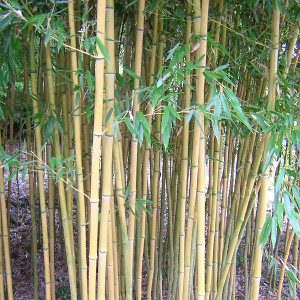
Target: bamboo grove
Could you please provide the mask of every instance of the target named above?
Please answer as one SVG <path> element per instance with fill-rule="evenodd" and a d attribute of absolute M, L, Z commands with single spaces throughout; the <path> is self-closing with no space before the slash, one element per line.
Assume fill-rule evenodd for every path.
<path fill-rule="evenodd" d="M 0 80 L 1 151 L 0 160 L 0 299 L 16 299 L 14 265 L 10 256 L 13 246 L 10 234 L 13 225 L 11 219 L 15 209 L 12 183 L 18 174 L 22 174 L 30 205 L 31 232 L 27 235 L 31 242 L 28 272 L 30 279 L 29 299 L 58 299 L 56 266 L 57 250 L 62 249 L 68 282 L 68 299 L 236 299 L 257 299 L 262 295 L 276 295 L 277 299 L 299 299 L 299 252 L 300 222 L 299 149 L 300 145 L 299 110 L 299 48 L 300 5 L 296 0 L 236 1 L 213 0 L 169 1 L 98 1 L 76 0 L 24 1 L 3 0 L 0 4 L 1 23 Z M 267 291 L 261 289 L 263 283 L 268 285 Z"/>

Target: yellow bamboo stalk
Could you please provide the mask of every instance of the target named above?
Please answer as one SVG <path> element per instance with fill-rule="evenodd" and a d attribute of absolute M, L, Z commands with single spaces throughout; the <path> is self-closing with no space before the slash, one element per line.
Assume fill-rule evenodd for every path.
<path fill-rule="evenodd" d="M 107 101 L 105 109 L 106 122 L 105 127 L 105 132 L 103 144 L 102 160 L 103 172 L 103 178 L 102 199 L 101 212 L 99 236 L 99 242 L 98 281 L 97 300 L 105 299 L 105 292 L 106 288 L 105 284 L 106 278 L 107 251 L 108 243 L 107 241 L 108 237 L 108 221 L 110 206 L 110 200 L 113 195 L 112 193 L 113 189 L 112 156 L 114 139 L 113 134 L 113 118 L 114 114 L 112 111 L 114 101 Z M 106 4 L 106 27 L 107 37 L 106 48 L 109 55 L 109 62 L 106 62 L 105 79 L 105 85 L 106 91 L 105 96 L 107 100 L 114 100 L 115 61 L 114 40 L 114 0 L 109 0 Z"/>
<path fill-rule="evenodd" d="M 42 146 L 41 127 L 36 125 L 35 130 L 35 136 L 36 148 L 37 162 L 38 172 L 37 170 L 39 192 L 40 200 L 40 208 L 42 225 L 43 235 L 44 264 L 45 270 L 45 277 L 46 299 L 51 300 L 51 280 L 50 275 L 49 252 L 48 232 L 47 225 L 46 204 L 45 197 L 44 182 L 42 164 L 42 154 L 40 150 Z M 35 59 L 34 40 L 34 35 L 32 26 L 30 26 L 30 64 L 31 82 L 31 86 L 33 106 L 33 111 L 35 115 L 39 112 L 37 102 L 38 89 L 37 88 L 37 79 Z"/>
<path fill-rule="evenodd" d="M 5 194 L 4 187 L 4 183 L 3 164 L 1 159 L 0 162 L 0 202 L 1 216 L 2 238 L 4 250 L 5 269 L 7 284 L 7 288 L 8 298 L 9 300 L 13 300 L 14 298 L 13 294 L 12 275 L 10 256 L 9 234 L 8 226 L 7 213 Z M 0 134 L 0 145 L 2 145 L 1 135 L 1 131 Z"/>
<path fill-rule="evenodd" d="M 211 211 L 211 218 L 209 238 L 208 245 L 207 262 L 206 263 L 207 267 L 206 272 L 206 294 L 205 299 L 209 299 L 212 286 L 213 275 L 215 275 L 213 272 L 213 258 L 214 254 L 215 238 L 217 238 L 216 229 L 217 231 L 217 218 L 219 218 L 218 209 L 218 199 L 217 195 L 218 189 L 218 175 L 220 150 L 220 146 L 219 141 L 215 140 L 214 144 L 215 152 L 214 156 L 216 159 L 213 164 L 213 179 L 214 177 L 212 194 Z"/>
<path fill-rule="evenodd" d="M 284 254 L 283 262 L 279 279 L 278 289 L 277 294 L 277 299 L 282 299 L 282 295 L 281 297 L 282 291 L 283 283 L 286 266 L 289 255 L 290 250 L 294 236 L 294 229 L 291 230 L 291 231 L 285 247 Z"/>
<path fill-rule="evenodd" d="M 102 125 L 103 105 L 104 71 L 104 57 L 97 44 L 98 56 L 95 61 L 95 76 L 96 80 L 95 87 L 95 109 L 93 133 L 93 148 L 91 172 L 91 183 L 90 211 L 90 219 L 89 242 L 89 299 L 93 300 L 96 296 L 96 276 L 97 256 L 98 222 L 99 191 L 100 169 L 101 142 L 102 136 Z M 105 1 L 98 1 L 97 10 L 97 28 L 96 37 L 99 38 L 103 45 L 105 45 L 105 9 L 106 5 Z"/>
<path fill-rule="evenodd" d="M 188 181 L 189 151 L 189 123 L 186 122 L 186 115 L 183 122 L 182 152 L 181 153 L 182 157 L 180 171 L 181 188 L 180 203 L 180 207 L 181 211 L 180 218 L 184 218 L 183 222 L 180 222 L 180 247 L 179 270 L 179 297 L 186 299 L 188 294 L 190 265 L 191 240 L 192 238 L 192 228 L 194 221 L 195 200 L 196 194 L 194 191 L 196 190 L 195 183 L 196 177 L 194 173 L 196 173 L 198 169 L 194 164 L 199 164 L 195 160 L 196 153 L 193 152 L 192 171 L 191 171 L 194 176 L 191 180 L 194 180 L 193 184 L 193 188 L 191 187 L 190 199 L 192 199 L 192 204 L 189 208 L 189 215 L 186 234 L 187 236 L 185 244 L 183 239 L 185 234 L 185 209 L 187 198 Z M 187 54 L 186 55 L 186 63 L 190 62 L 190 44 L 192 12 L 192 3 L 187 1 L 186 16 L 187 23 L 186 30 L 186 44 L 189 45 Z M 184 109 L 189 109 L 190 105 L 190 96 L 191 90 L 186 84 L 185 88 L 184 105 Z M 185 81 L 189 84 L 191 83 L 190 75 L 186 75 Z M 186 273 L 182 273 L 183 270 Z M 196 144 L 194 150 L 197 146 Z"/>
<path fill-rule="evenodd" d="M 1 213 L 0 216 L 0 297 L 1 299 L 5 299 L 4 279 L 4 262 L 3 257 L 4 259 L 3 250 L 3 235 L 2 226 L 2 222 Z"/>
<path fill-rule="evenodd" d="M 145 236 L 146 212 L 142 208 L 141 215 L 141 227 L 139 251 L 138 255 L 138 259 L 137 286 L 137 299 L 141 299 L 142 295 L 142 273 L 143 259 Z M 152 34 L 153 39 L 152 40 L 151 54 L 150 63 L 150 68 L 149 87 L 154 83 L 154 77 L 150 74 L 154 74 L 155 70 L 156 52 L 157 45 L 158 19 L 158 6 L 154 13 L 153 29 Z M 147 142 L 145 147 L 145 151 L 143 160 L 142 187 L 142 199 L 146 201 L 148 194 L 148 167 L 150 151 L 150 147 Z M 149 126 L 151 133 L 152 109 L 152 105 L 148 104 L 146 113 Z"/>
<path fill-rule="evenodd" d="M 55 250 L 55 208 L 54 181 L 52 177 L 51 179 L 51 174 L 49 170 L 48 175 L 48 199 L 49 221 L 49 246 L 50 262 L 49 260 L 50 265 L 50 269 L 51 289 L 51 294 L 52 300 L 56 299 L 55 294 L 55 264 L 54 266 L 55 254 L 54 252 Z M 50 164 L 50 160 L 49 162 L 50 154 L 50 146 L 51 145 L 47 144 L 47 162 L 49 166 Z"/>
<path fill-rule="evenodd" d="M 114 271 L 115 265 L 114 267 L 113 248 L 112 225 L 112 220 L 111 201 L 112 203 L 114 198 L 113 194 L 113 190 L 112 192 L 112 196 L 110 200 L 110 204 L 108 222 L 108 240 L 107 238 L 108 246 L 107 263 L 108 291 L 108 295 L 109 299 L 117 299 L 119 298 L 115 298 L 115 290 Z"/>
<path fill-rule="evenodd" d="M 120 266 L 121 270 L 124 269 L 125 275 L 126 295 L 126 299 L 132 299 L 132 285 L 130 264 L 129 253 L 128 236 L 127 229 L 125 207 L 125 179 L 122 175 L 122 169 L 121 171 L 123 165 L 121 160 L 122 154 L 119 148 L 119 144 L 115 139 L 113 148 L 114 162 L 114 169 L 116 180 L 116 192 L 119 212 L 120 232 L 121 238 L 118 239 L 122 242 L 122 251 L 119 247 L 119 252 L 123 251 L 123 261 Z M 125 295 L 125 289 L 121 288 L 121 292 Z"/>
<path fill-rule="evenodd" d="M 114 198 L 112 198 L 111 201 L 111 205 L 112 225 L 112 241 L 113 253 L 114 273 L 114 286 L 115 292 L 114 292 L 116 300 L 119 299 L 119 291 L 120 287 L 119 282 L 119 267 L 121 258 L 119 257 L 122 255 L 118 255 L 117 244 L 117 228 L 115 218 L 115 207 Z"/>
<path fill-rule="evenodd" d="M 60 202 L 61 214 L 63 225 L 65 239 L 65 243 L 68 265 L 68 269 L 70 285 L 71 293 L 72 300 L 77 298 L 76 275 L 75 262 L 75 258 L 74 249 L 72 245 L 73 237 L 72 239 L 73 232 L 70 231 L 69 221 L 68 216 L 66 204 L 65 190 L 64 183 L 62 177 L 58 181 L 59 198 Z M 52 109 L 55 109 L 55 102 L 53 86 L 52 70 L 52 66 L 50 48 L 49 44 L 45 47 L 46 53 L 45 52 L 46 59 L 47 77 L 49 97 L 49 102 L 51 103 Z M 61 157 L 61 151 L 58 130 L 56 126 L 53 126 L 53 137 L 55 152 L 55 157 Z M 58 168 L 58 174 L 61 168 L 62 167 Z"/>
<path fill-rule="evenodd" d="M 198 271 L 197 276 L 198 280 L 197 285 L 197 299 L 203 299 L 205 294 L 205 227 L 205 204 L 205 136 L 204 132 L 200 130 L 199 126 L 195 123 L 195 127 L 198 128 L 194 133 L 194 137 L 199 138 L 199 150 L 197 151 L 197 165 L 199 162 L 198 172 L 194 175 L 198 177 L 197 190 L 198 223 L 197 244 L 197 265 Z M 194 22 L 194 28 L 195 34 L 201 36 L 201 41 L 199 49 L 196 50 L 196 61 L 200 59 L 203 55 L 203 58 L 200 62 L 200 66 L 204 67 L 206 64 L 207 42 L 207 31 L 208 19 L 209 1 L 207 0 L 202 1 L 201 14 L 200 18 L 200 5 L 199 1 L 194 1 Z M 203 74 L 204 68 L 198 68 L 196 74 L 197 81 L 196 88 L 196 103 L 199 105 L 204 105 L 204 87 L 205 79 Z M 204 116 L 199 112 L 200 124 L 204 131 Z M 197 131 L 199 131 L 199 135 L 196 135 Z M 192 159 L 192 165 L 194 165 L 193 158 Z"/>
<path fill-rule="evenodd" d="M 150 169 L 152 173 L 150 178 L 153 178 L 151 182 L 151 194 L 153 203 L 152 204 L 152 219 L 148 218 L 147 223 L 150 225 L 148 229 L 149 242 L 150 252 L 149 271 L 147 274 L 148 278 L 147 287 L 147 299 L 152 299 L 152 291 L 154 278 L 155 264 L 155 257 L 157 253 L 156 248 L 157 225 L 158 221 L 157 215 L 158 197 L 159 182 L 160 172 L 160 162 L 161 152 L 159 147 L 155 146 L 153 150 L 154 153 L 149 153 L 152 158 L 154 155 L 154 163 Z M 163 45 L 161 41 L 162 37 L 163 23 L 163 19 L 159 19 L 158 29 L 159 41 L 158 48 L 157 67 L 159 70 L 162 65 L 163 57 Z M 161 139 L 161 114 L 157 114 L 155 120 L 155 137 L 159 142 Z M 157 291 L 153 291 L 153 294 Z M 145 245 L 148 246 L 148 244 Z"/>
<path fill-rule="evenodd" d="M 252 169 L 250 178 L 248 181 L 248 185 L 246 193 L 244 198 L 242 202 L 241 201 L 242 205 L 239 212 L 235 228 L 232 236 L 227 255 L 224 268 L 222 269 L 222 273 L 218 285 L 218 289 L 216 299 L 219 300 L 222 298 L 222 294 L 227 275 L 232 263 L 232 260 L 236 247 L 240 230 L 242 226 L 248 205 L 248 204 L 252 191 L 255 181 L 263 152 L 265 141 L 265 136 L 263 136 L 260 142 L 253 159 Z"/>
<path fill-rule="evenodd" d="M 78 191 L 77 195 L 78 199 L 78 209 L 79 217 L 78 215 L 79 225 L 79 237 L 80 267 L 81 281 L 80 279 L 81 292 L 81 296 L 82 300 L 87 299 L 87 270 L 86 247 L 86 218 L 84 192 L 83 172 L 82 168 L 81 129 L 81 123 L 80 94 L 79 89 L 76 93 L 72 92 L 73 124 L 74 122 L 75 150 L 76 164 L 76 168 Z M 75 15 L 74 6 L 74 0 L 70 0 L 72 1 L 68 1 L 68 15 L 70 31 L 70 43 L 73 50 L 77 48 L 76 47 L 75 20 L 74 19 Z M 79 79 L 76 73 L 78 68 L 77 65 L 77 52 L 74 50 L 70 52 L 72 76 L 71 76 L 73 83 L 73 88 L 79 86 Z"/>
<path fill-rule="evenodd" d="M 29 192 L 30 205 L 31 225 L 31 237 L 32 241 L 31 246 L 31 258 L 33 274 L 34 282 L 34 299 L 37 300 L 38 298 L 38 282 L 37 249 L 37 238 L 36 223 L 35 208 L 34 185 L 34 178 L 32 169 L 33 165 L 28 168 Z M 26 142 L 27 160 L 30 161 L 32 157 L 31 158 L 32 141 L 31 118 L 27 116 L 26 121 Z M 28 106 L 30 106 L 30 101 L 29 97 L 30 93 L 29 88 L 29 77 L 28 62 L 27 57 L 24 52 L 25 69 L 24 70 L 24 91 L 25 101 Z M 2 281 L 0 278 L 0 299 L 2 295 L 1 292 L 1 287 Z M 0 258 L 2 256 L 3 249 L 1 247 L 0 254 Z M 24 47 L 26 43 L 26 39 L 24 37 Z M 1 258 L 0 263 L 3 263 L 3 260 Z M 2 242 L 0 246 L 2 247 Z M 1 265 L 0 268 L 1 271 Z"/>
<path fill-rule="evenodd" d="M 137 156 L 138 142 L 136 138 L 132 137 L 131 141 L 130 160 L 130 196 L 129 203 L 130 209 L 129 218 L 128 233 L 129 247 L 130 259 L 131 273 L 133 266 L 134 235 L 135 221 L 135 216 L 136 190 L 137 160 Z M 143 36 L 144 34 L 144 18 L 145 0 L 139 0 L 138 9 L 138 14 L 136 34 L 135 52 L 135 66 L 134 73 L 139 77 L 141 77 L 142 63 Z M 135 120 L 136 114 L 139 109 L 138 96 L 138 91 L 140 83 L 138 78 L 134 78 L 133 104 L 133 125 L 135 125 Z"/>
<path fill-rule="evenodd" d="M 270 106 L 270 110 L 275 110 L 276 89 L 277 67 L 278 55 L 279 49 L 279 41 L 280 33 L 279 29 L 280 19 L 280 11 L 277 3 L 273 8 L 272 21 L 271 53 L 270 56 L 269 84 L 269 88 L 268 101 Z M 264 174 L 262 175 L 260 199 L 257 214 L 258 215 L 257 220 L 258 223 L 257 228 L 257 243 L 258 243 L 262 228 L 264 224 L 266 217 L 267 198 L 269 175 L 269 169 L 268 167 Z M 259 298 L 259 289 L 261 274 L 262 247 L 257 244 L 256 246 L 254 254 L 254 265 L 252 281 L 252 288 L 251 299 L 253 300 Z M 266 146 L 270 136 L 270 132 L 266 139 Z M 269 155 L 266 153 L 264 164 Z"/>

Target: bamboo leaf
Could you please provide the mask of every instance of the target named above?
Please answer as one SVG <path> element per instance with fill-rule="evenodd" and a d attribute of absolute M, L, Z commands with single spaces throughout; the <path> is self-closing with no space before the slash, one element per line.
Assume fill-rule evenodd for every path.
<path fill-rule="evenodd" d="M 123 66 L 123 70 L 129 75 L 134 78 L 139 80 L 140 81 L 141 81 L 141 77 L 140 77 L 130 70 L 129 70 L 124 67 Z"/>
<path fill-rule="evenodd" d="M 136 114 L 139 119 L 140 120 L 143 127 L 143 131 L 147 142 L 148 142 L 149 146 L 151 146 L 150 129 L 150 128 L 149 124 L 147 120 L 141 111 L 137 111 L 137 113 Z"/>
<path fill-rule="evenodd" d="M 272 219 L 272 224 L 271 239 L 273 247 L 274 248 L 276 243 L 277 237 L 277 215 L 275 215 Z"/>
<path fill-rule="evenodd" d="M 227 87 L 225 87 L 225 90 L 227 95 L 231 101 L 230 102 L 234 109 L 241 122 L 246 125 L 251 132 L 253 130 L 247 118 L 243 112 L 238 99 L 231 89 Z"/>
<path fill-rule="evenodd" d="M 171 126 L 166 126 L 164 131 L 163 134 L 163 142 L 165 150 L 167 150 L 168 144 L 169 146 L 169 142 L 170 136 Z"/>
<path fill-rule="evenodd" d="M 212 123 L 213 129 L 214 135 L 215 135 L 218 141 L 219 141 L 220 137 L 218 122 L 215 120 L 214 119 Z"/>
<path fill-rule="evenodd" d="M 98 46 L 103 56 L 106 60 L 107 61 L 109 62 L 109 56 L 103 44 L 98 36 L 95 36 L 95 39 Z"/>
<path fill-rule="evenodd" d="M 105 123 L 106 125 L 109 120 L 113 112 L 113 109 L 112 106 L 107 114 L 105 121 Z"/>
<path fill-rule="evenodd" d="M 166 107 L 163 114 L 162 119 L 161 125 L 162 131 L 163 133 L 165 129 L 165 128 L 169 126 L 169 119 L 170 111 L 168 107 Z"/>
<path fill-rule="evenodd" d="M 290 199 L 289 194 L 285 192 L 283 195 L 284 201 L 284 208 L 287 215 L 291 224 L 291 225 L 298 237 L 300 237 L 300 227 L 299 222 L 294 214 L 294 213 Z"/>
<path fill-rule="evenodd" d="M 4 115 L 2 107 L 0 105 L 0 116 L 4 121 Z"/>
<path fill-rule="evenodd" d="M 170 59 L 173 55 L 176 49 L 179 47 L 180 43 L 177 43 L 169 52 L 169 53 L 166 59 L 165 58 L 166 61 Z"/>
<path fill-rule="evenodd" d="M 270 213 L 267 217 L 261 232 L 259 239 L 259 245 L 260 245 L 262 249 L 266 243 L 271 231 L 272 217 Z"/>
<path fill-rule="evenodd" d="M 278 193 L 280 190 L 285 176 L 286 170 L 285 168 L 282 168 L 279 173 L 277 177 L 276 183 L 275 186 L 275 193 Z"/>
<path fill-rule="evenodd" d="M 126 124 L 131 133 L 135 138 L 136 136 L 136 131 L 132 124 L 130 119 L 127 117 L 126 118 L 125 116 L 124 121 Z"/>
<path fill-rule="evenodd" d="M 278 202 L 277 204 L 277 208 L 278 224 L 281 231 L 283 227 L 283 204 L 280 202 Z"/>
<path fill-rule="evenodd" d="M 148 130 L 149 131 L 150 129 L 149 124 L 146 118 L 141 111 L 137 111 L 136 114 L 140 120 L 144 128 Z"/>
<path fill-rule="evenodd" d="M 184 123 L 188 124 L 192 118 L 194 113 L 194 110 L 190 110 L 187 116 L 186 117 L 186 122 Z"/>
<path fill-rule="evenodd" d="M 270 152 L 265 164 L 262 171 L 262 174 L 264 174 L 271 162 L 276 149 L 274 147 Z"/>
<path fill-rule="evenodd" d="M 168 106 L 169 109 L 171 114 L 176 118 L 180 120 L 181 119 L 179 114 L 175 109 L 173 106 Z"/>
<path fill-rule="evenodd" d="M 92 76 L 90 71 L 88 69 L 86 72 L 86 77 L 88 85 L 89 88 L 91 88 L 89 89 L 93 91 L 95 88 L 95 80 L 93 76 Z"/>
<path fill-rule="evenodd" d="M 7 180 L 8 181 L 9 181 L 17 174 L 19 170 L 17 169 L 15 169 L 9 176 Z"/>

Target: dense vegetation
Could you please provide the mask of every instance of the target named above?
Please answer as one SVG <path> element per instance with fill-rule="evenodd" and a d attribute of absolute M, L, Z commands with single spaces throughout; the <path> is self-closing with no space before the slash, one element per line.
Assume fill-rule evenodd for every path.
<path fill-rule="evenodd" d="M 298 299 L 300 218 L 299 163 L 300 134 L 299 121 L 299 25 L 300 7 L 296 0 L 199 1 L 72 1 L 27 1 L 3 0 L 0 4 L 0 62 L 0 114 L 1 118 L 0 195 L 1 199 L 0 246 L 0 299 L 13 299 L 12 267 L 10 257 L 10 228 L 13 211 L 11 180 L 22 171 L 30 201 L 31 225 L 31 273 L 34 280 L 34 299 L 44 294 L 46 299 L 56 299 L 55 259 L 58 243 L 65 253 L 71 299 L 171 299 L 234 299 L 236 294 L 237 268 L 243 267 L 243 298 L 259 299 L 263 258 L 268 270 L 264 279 L 280 300 L 287 279 L 291 297 Z M 37 271 L 43 263 L 45 290 L 41 291 Z M 24 148 L 16 153 L 14 147 L 17 139 L 23 140 Z M 40 243 L 44 254 L 42 261 L 37 259 Z M 36 234 L 41 225 L 42 235 Z"/>

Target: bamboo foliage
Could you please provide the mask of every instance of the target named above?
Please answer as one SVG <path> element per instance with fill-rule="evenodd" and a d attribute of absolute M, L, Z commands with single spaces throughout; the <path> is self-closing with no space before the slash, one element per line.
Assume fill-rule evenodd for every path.
<path fill-rule="evenodd" d="M 45 3 L 4 1 L 0 6 L 1 23 L 0 116 L 2 124 L 0 158 L 1 221 L 0 226 L 0 299 L 13 299 L 21 282 L 16 278 L 15 263 L 10 264 L 10 253 L 16 244 L 24 211 L 20 197 L 14 193 L 14 185 L 19 183 L 19 173 L 23 174 L 24 193 L 28 192 L 31 225 L 24 224 L 30 233 L 33 284 L 30 298 L 60 299 L 63 288 L 68 299 L 230 299 L 238 297 L 257 299 L 269 293 L 259 282 L 269 276 L 264 270 L 270 269 L 270 291 L 277 293 L 278 299 L 287 296 L 288 286 L 292 297 L 296 300 L 299 292 L 299 160 L 299 26 L 297 1 L 234 2 L 214 1 L 90 1 L 52 1 Z M 43 289 L 39 285 L 40 259 L 43 263 Z M 25 151 L 16 151 L 23 138 Z"/>

